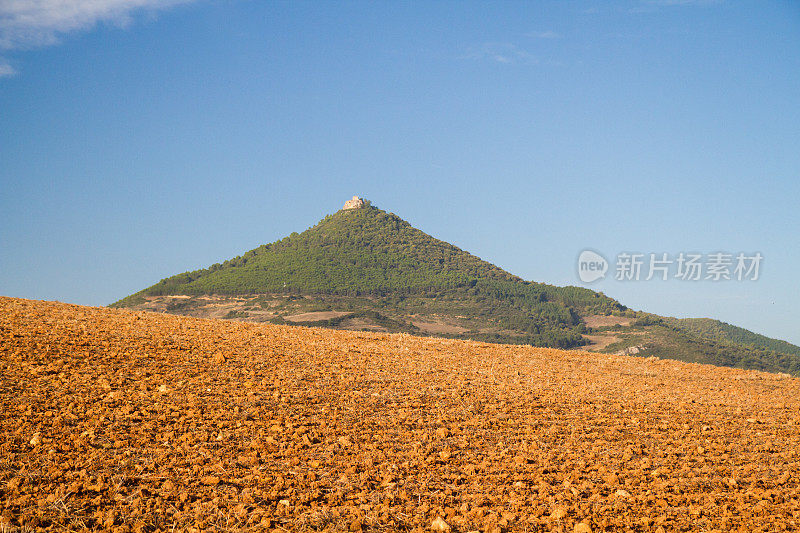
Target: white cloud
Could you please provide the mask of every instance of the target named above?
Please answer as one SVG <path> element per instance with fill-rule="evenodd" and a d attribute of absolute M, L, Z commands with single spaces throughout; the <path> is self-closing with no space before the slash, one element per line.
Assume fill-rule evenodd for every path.
<path fill-rule="evenodd" d="M 0 47 L 8 49 L 47 45 L 56 43 L 60 35 L 80 30 L 87 30 L 99 22 L 108 22 L 123 26 L 129 22 L 132 12 L 139 10 L 151 10 L 160 9 L 192 0 L 0 0 Z"/>
<path fill-rule="evenodd" d="M 89 30 L 98 23 L 109 23 L 123 27 L 130 23 L 134 13 L 138 11 L 152 11 L 195 0 L 0 0 L 0 49 L 10 50 L 32 48 L 57 44 L 62 36 L 75 32 Z M 14 69 L 0 57 L 0 76 L 14 75 Z"/>
<path fill-rule="evenodd" d="M 528 36 L 543 39 L 558 39 L 562 38 L 562 35 L 554 31 L 549 30 L 545 31 L 536 31 L 527 33 Z"/>
<path fill-rule="evenodd" d="M 16 70 L 12 66 L 6 62 L 0 57 L 0 78 L 13 76 L 16 74 Z"/>
<path fill-rule="evenodd" d="M 539 60 L 534 56 L 526 51 L 511 43 L 498 43 L 485 43 L 479 47 L 470 51 L 465 57 L 472 59 L 488 59 L 500 63 L 506 64 L 517 63 L 538 64 Z"/>

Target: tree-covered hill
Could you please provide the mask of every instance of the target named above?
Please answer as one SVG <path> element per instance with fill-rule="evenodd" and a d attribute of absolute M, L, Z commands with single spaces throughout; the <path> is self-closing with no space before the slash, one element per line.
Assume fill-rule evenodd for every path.
<path fill-rule="evenodd" d="M 281 323 L 292 323 L 349 329 L 371 329 L 563 348 L 586 347 L 598 349 L 776 371 L 800 372 L 800 348 L 711 319 L 677 320 L 630 310 L 605 294 L 578 287 L 558 287 L 522 279 L 455 246 L 425 234 L 397 216 L 362 201 L 357 208 L 339 210 L 307 230 L 258 247 L 223 263 L 169 277 L 112 305 L 201 316 Z M 590 328 L 592 315 L 624 317 L 625 324 Z"/>
<path fill-rule="evenodd" d="M 794 345 L 785 341 L 771 338 L 721 321 L 708 318 L 688 318 L 684 319 L 664 318 L 667 323 L 690 333 L 694 334 L 703 339 L 714 341 L 739 344 L 756 348 L 770 350 L 791 355 L 800 356 L 800 347 Z"/>
<path fill-rule="evenodd" d="M 620 311 L 624 308 L 614 300 L 594 291 L 577 287 L 557 287 L 539 283 L 528 283 L 502 269 L 448 243 L 429 236 L 395 215 L 369 205 L 359 209 L 342 210 L 326 217 L 315 226 L 300 234 L 295 233 L 279 241 L 263 245 L 237 257 L 204 269 L 179 274 L 165 279 L 133 296 L 151 296 L 175 294 L 243 294 L 285 292 L 307 294 L 329 294 L 353 296 L 399 294 L 426 294 L 459 288 L 493 297 L 528 301 L 532 304 L 553 301 L 592 312 Z"/>
<path fill-rule="evenodd" d="M 306 231 L 251 250 L 242 255 L 207 268 L 175 275 L 114 304 L 118 307 L 136 305 L 145 297 L 172 295 L 208 295 L 289 294 L 348 297 L 401 298 L 409 301 L 397 306 L 412 314 L 427 310 L 442 313 L 454 312 L 461 316 L 473 316 L 488 327 L 478 328 L 469 337 L 564 347 L 583 346 L 581 314 L 621 312 L 626 309 L 617 302 L 599 293 L 578 287 L 559 287 L 525 281 L 457 247 L 426 234 L 395 215 L 368 205 L 358 209 L 340 210 Z M 420 297 L 431 300 L 411 306 Z"/>
<path fill-rule="evenodd" d="M 165 279 L 140 293 L 150 295 L 177 294 L 239 294 L 290 291 L 304 293 L 349 295 L 353 296 L 398 293 L 412 294 L 474 285 L 478 279 L 519 282 L 519 278 L 452 245 L 429 236 L 398 217 L 371 206 L 358 209 L 343 210 L 328 216 L 315 226 L 300 234 L 295 233 L 277 242 L 260 246 L 242 255 L 205 269 L 184 273 Z"/>

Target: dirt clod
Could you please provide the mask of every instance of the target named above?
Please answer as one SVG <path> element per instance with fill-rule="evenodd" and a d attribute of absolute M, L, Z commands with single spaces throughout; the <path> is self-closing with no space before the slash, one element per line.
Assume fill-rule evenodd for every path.
<path fill-rule="evenodd" d="M 592 529 L 591 529 L 590 525 L 584 522 L 579 522 L 581 523 L 576 524 L 574 528 L 574 533 L 592 533 Z"/>
<path fill-rule="evenodd" d="M 446 532 L 451 530 L 451 527 L 447 524 L 441 516 L 437 516 L 430 525 L 430 530 L 438 532 Z"/>

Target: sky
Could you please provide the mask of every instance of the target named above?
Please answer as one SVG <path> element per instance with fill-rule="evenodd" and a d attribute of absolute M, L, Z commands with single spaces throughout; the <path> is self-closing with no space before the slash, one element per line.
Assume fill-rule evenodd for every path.
<path fill-rule="evenodd" d="M 0 0 L 0 295 L 104 306 L 178 272 L 205 267 L 313 225 L 357 194 L 428 232 L 528 280 L 598 289 L 634 309 L 680 317 L 712 317 L 800 345 L 800 3 L 793 1 L 721 1 L 661 0 L 536 2 L 270 2 L 235 0 Z M 680 253 L 763 255 L 757 280 L 662 279 L 616 280 L 617 259 L 622 252 L 676 256 Z M 586 248 L 600 253 L 610 264 L 606 278 L 585 284 L 578 277 L 577 257 Z"/>

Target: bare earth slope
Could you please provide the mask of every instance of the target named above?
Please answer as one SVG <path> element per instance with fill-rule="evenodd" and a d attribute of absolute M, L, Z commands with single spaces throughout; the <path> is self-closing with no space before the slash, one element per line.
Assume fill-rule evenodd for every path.
<path fill-rule="evenodd" d="M 661 360 L 385 334 L 252 324 L 0 298 L 0 500 L 3 531 L 25 526 L 56 530 L 177 531 L 344 530 L 430 530 L 431 525 L 455 530 L 570 531 L 773 531 L 798 529 L 800 521 L 800 380 L 777 375 Z"/>

